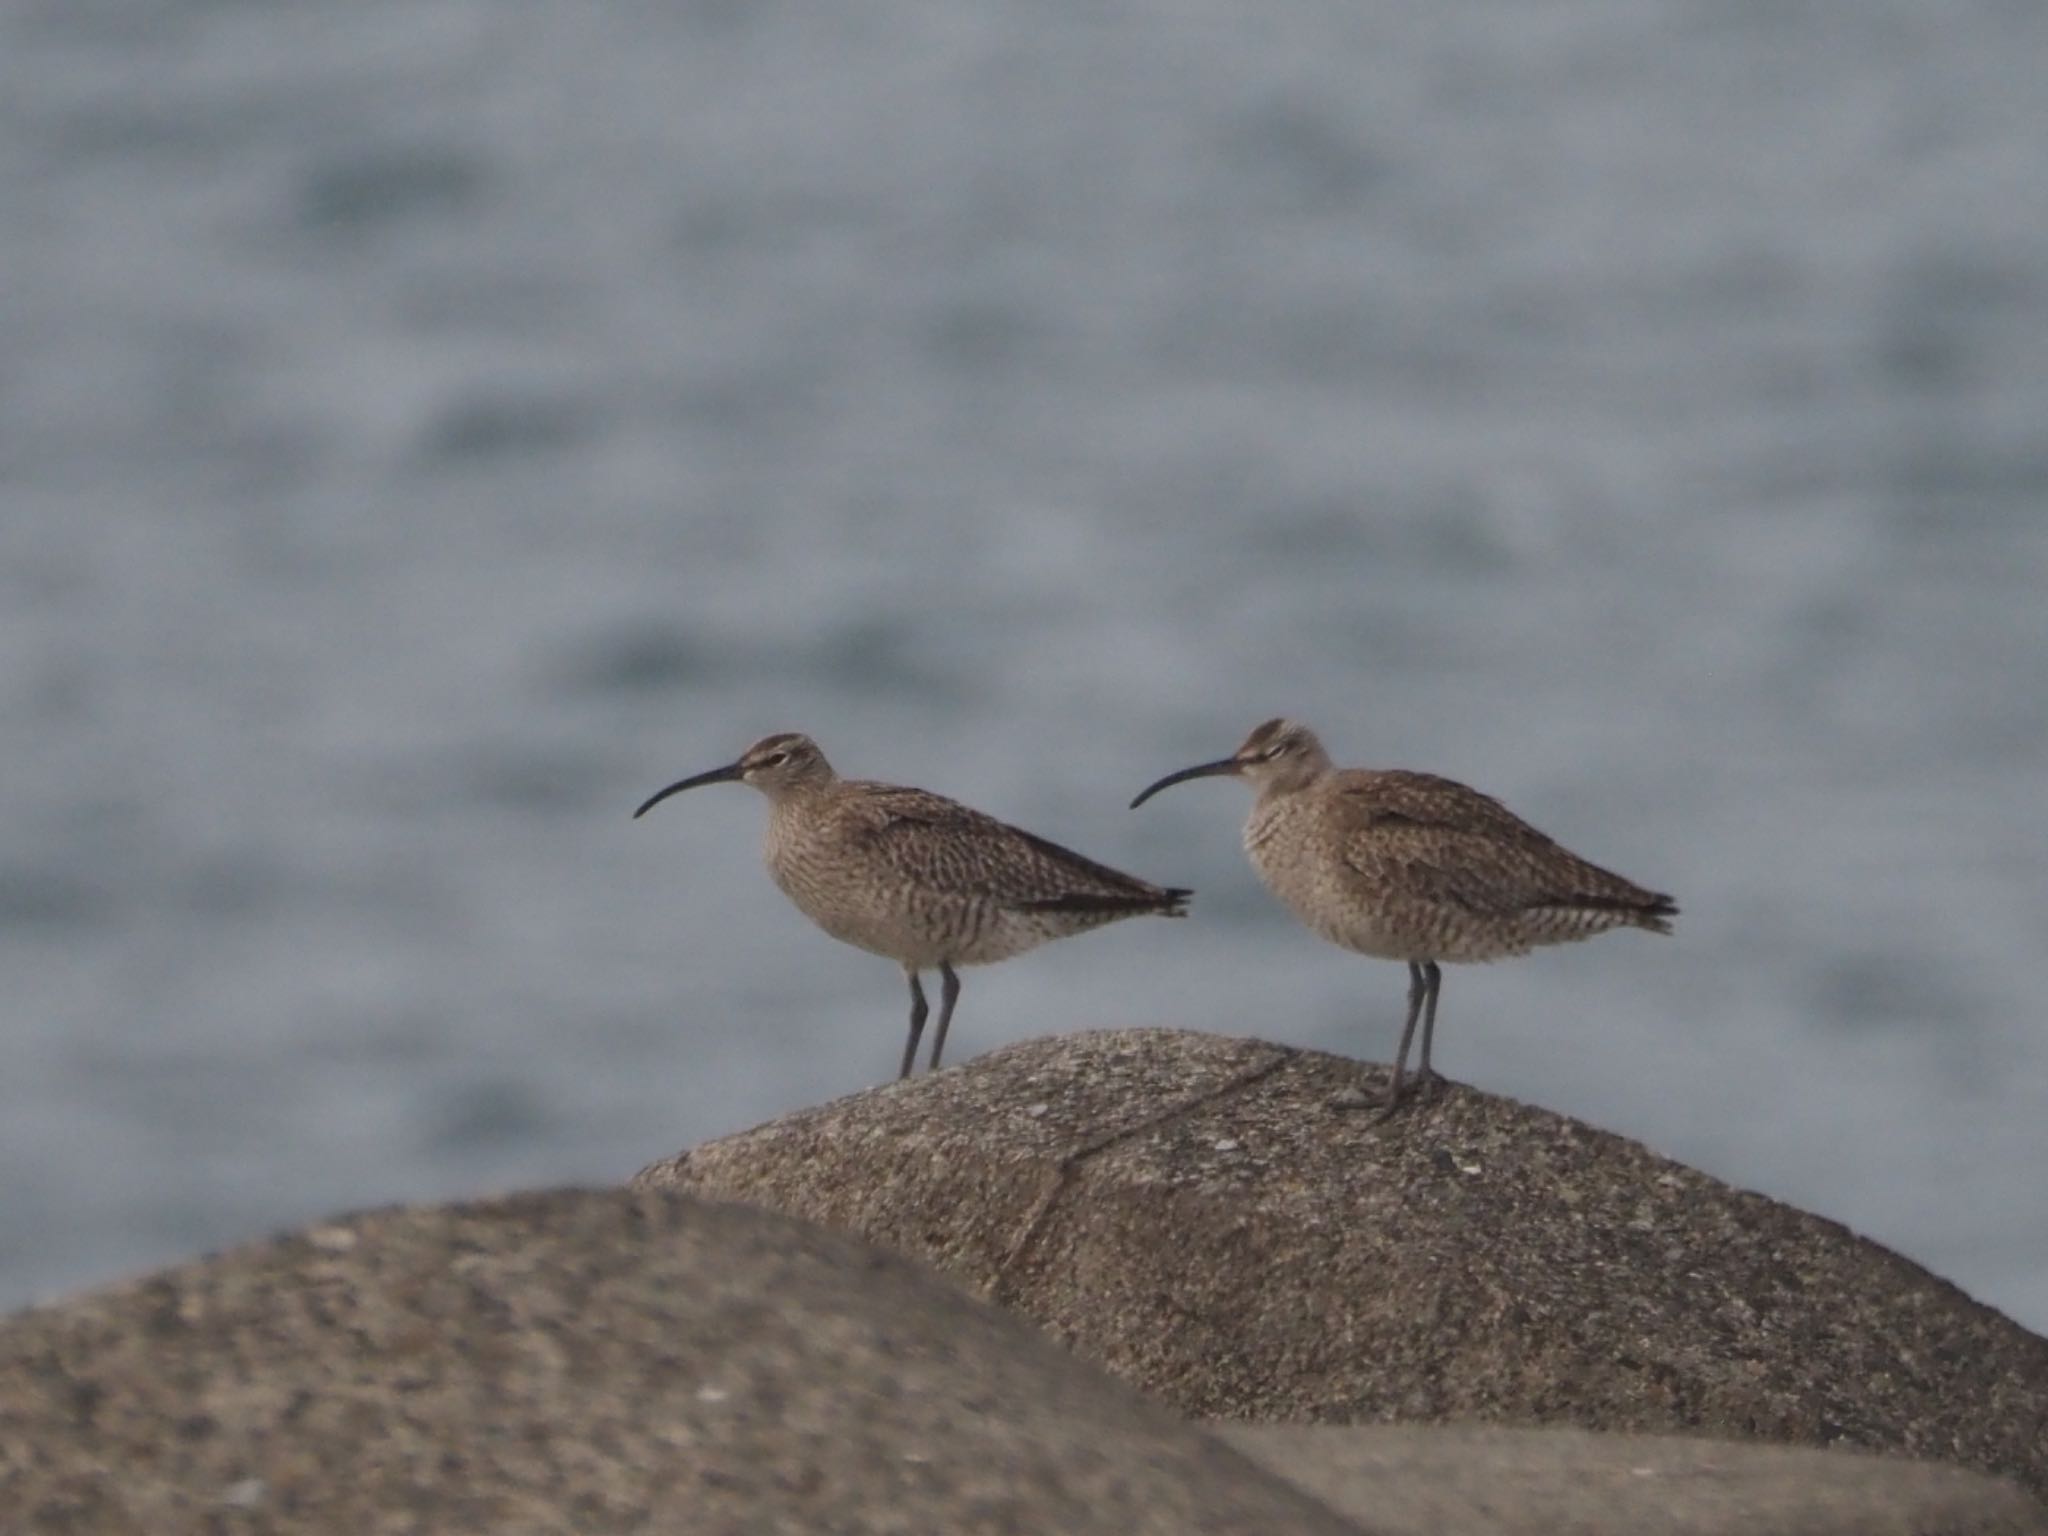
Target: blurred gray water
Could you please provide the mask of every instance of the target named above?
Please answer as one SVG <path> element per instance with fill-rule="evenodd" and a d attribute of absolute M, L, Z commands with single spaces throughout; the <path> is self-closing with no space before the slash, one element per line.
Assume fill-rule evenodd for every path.
<path fill-rule="evenodd" d="M 847 773 L 924 783 L 1200 896 L 1190 923 L 1128 923 L 967 977 L 957 1057 L 1050 1030 L 1167 1023 L 1386 1057 L 1404 998 L 1401 969 L 1320 945 L 1265 898 L 1237 851 L 1242 791 L 1205 783 L 1127 813 L 1133 791 L 1284 711 L 1316 724 L 1342 760 L 1435 769 L 1485 786 L 1575 848 L 1682 899 L 1676 940 L 1630 934 L 1448 977 L 1438 1057 L 1454 1076 L 1583 1116 L 1881 1238 L 2040 1329 L 2048 1306 L 2048 7 L 2010 0 L 1157 4 L 520 3 L 516 0 L 17 0 L 0 14 L 0 1292 L 15 1303 L 351 1205 L 623 1175 L 688 1143 L 888 1076 L 904 1024 L 900 976 L 808 929 L 758 869 L 759 801 L 712 788 L 630 821 L 642 796 L 776 728 L 810 730 Z"/>

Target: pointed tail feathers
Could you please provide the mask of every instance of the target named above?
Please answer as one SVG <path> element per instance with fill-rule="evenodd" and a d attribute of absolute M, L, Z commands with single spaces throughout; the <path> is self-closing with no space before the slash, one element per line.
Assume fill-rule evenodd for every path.
<path fill-rule="evenodd" d="M 1073 892 L 1020 904 L 1024 909 L 1032 911 L 1096 914 L 1111 916 L 1155 914 L 1170 917 L 1185 917 L 1192 890 L 1184 888 L 1152 888 L 1142 892 L 1119 893 L 1097 892 Z"/>

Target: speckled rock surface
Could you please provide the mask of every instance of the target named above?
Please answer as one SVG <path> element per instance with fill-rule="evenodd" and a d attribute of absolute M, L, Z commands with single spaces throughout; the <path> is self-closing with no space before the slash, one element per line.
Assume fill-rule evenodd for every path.
<path fill-rule="evenodd" d="M 1476 1536 L 1517 1536 L 1524 1532 L 1571 1532 L 1578 1536 L 1956 1536 L 2038 1536 L 2048 1529 L 2048 1512 L 2015 1484 L 1955 1467 L 1835 1451 L 1563 1429 L 1387 1425 L 1338 1426 L 1217 1423 L 1210 1430 L 1271 1470 L 1390 1536 L 1432 1536 L 1453 1531 Z"/>
<path fill-rule="evenodd" d="M 1864 1448 L 1972 1466 L 2048 1491 L 2048 1343 L 1904 1259 L 1828 1221 L 1725 1185 L 1623 1139 L 1532 1107 L 1458 1088 L 1385 1124 L 1328 1107 L 1366 1069 L 1338 1057 L 1200 1034 L 1148 1031 L 1053 1036 L 780 1119 L 644 1170 L 640 1183 L 694 1189 L 812 1217 L 929 1260 L 1165 1402 L 1193 1416 L 1255 1420 L 1523 1422 Z"/>
<path fill-rule="evenodd" d="M 921 1266 L 770 1213 L 670 1196 L 613 1192 L 533 1195 L 471 1205 L 369 1213 L 0 1322 L 0 1530 L 10 1536 L 302 1532 L 333 1536 L 602 1533 L 1224 1533 L 1279 1531 L 1356 1536 L 1351 1523 Z"/>

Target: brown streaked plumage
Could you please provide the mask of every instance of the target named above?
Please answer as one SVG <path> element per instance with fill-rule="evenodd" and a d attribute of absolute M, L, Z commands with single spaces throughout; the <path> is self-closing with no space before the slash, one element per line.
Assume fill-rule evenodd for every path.
<path fill-rule="evenodd" d="M 674 793 L 714 782 L 743 782 L 762 792 L 771 804 L 764 854 L 772 879 L 801 911 L 832 937 L 899 962 L 908 977 L 913 1007 L 899 1077 L 909 1076 L 929 1009 L 918 973 L 937 968 L 942 982 L 941 1006 L 928 1066 L 937 1068 L 961 985 L 954 966 L 994 963 L 1058 938 L 1140 914 L 1184 915 L 1190 891 L 1150 885 L 945 797 L 919 789 L 839 778 L 815 743 L 801 734 L 779 733 L 758 740 L 732 764 L 674 783 L 646 800 L 633 814 L 637 818 Z"/>
<path fill-rule="evenodd" d="M 1568 851 L 1491 797 L 1455 781 L 1415 771 L 1336 769 L 1313 731 L 1286 719 L 1272 719 L 1254 729 L 1231 757 L 1181 770 L 1150 785 L 1130 803 L 1135 807 L 1169 785 L 1214 774 L 1242 777 L 1258 791 L 1243 833 L 1247 855 L 1265 884 L 1314 932 L 1344 948 L 1409 964 L 1408 1008 L 1383 1113 L 1396 1108 L 1418 1018 L 1423 1026 L 1419 1079 L 1434 1077 L 1431 1050 L 1442 962 L 1485 962 L 1627 926 L 1667 934 L 1678 911 L 1672 897 L 1645 889 Z"/>

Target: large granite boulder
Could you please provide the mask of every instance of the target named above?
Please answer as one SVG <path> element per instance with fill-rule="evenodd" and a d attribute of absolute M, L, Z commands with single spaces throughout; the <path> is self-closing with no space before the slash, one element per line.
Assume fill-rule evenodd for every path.
<path fill-rule="evenodd" d="M 1097 1533 L 1101 1536 L 1274 1532 L 1358 1536 L 1357 1526 L 924 1268 L 842 1236 L 760 1211 L 671 1196 L 611 1192 L 532 1195 L 471 1205 L 368 1213 L 0 1322 L 0 1530 L 11 1536 L 182 1536 L 187 1533 L 300 1532 L 342 1536 L 564 1533 Z"/>
<path fill-rule="evenodd" d="M 1197 1034 L 1145 1030 L 1036 1039 L 955 1068 L 784 1117 L 645 1169 L 638 1182 L 740 1199 L 817 1219 L 935 1264 L 1161 1400 L 1195 1416 L 1251 1420 L 1468 1420 L 1667 1432 L 1884 1451 L 1978 1467 L 2048 1491 L 2048 1343 L 1894 1253 L 1833 1223 L 1726 1185 L 1626 1140 L 1532 1107 L 1457 1087 L 1384 1123 L 1331 1107 L 1365 1069 L 1335 1056 Z"/>
<path fill-rule="evenodd" d="M 2016 1486 L 1949 1467 L 1813 1451 L 1537 1430 L 1188 1424 L 911 1261 L 772 1213 L 665 1194 L 560 1193 L 358 1216 L 0 1321 L 0 1531 L 12 1536 L 468 1534 L 991 1532 L 1510 1536 L 1569 1530 L 1592 1536 L 2045 1536 L 2048 1516 Z"/>

